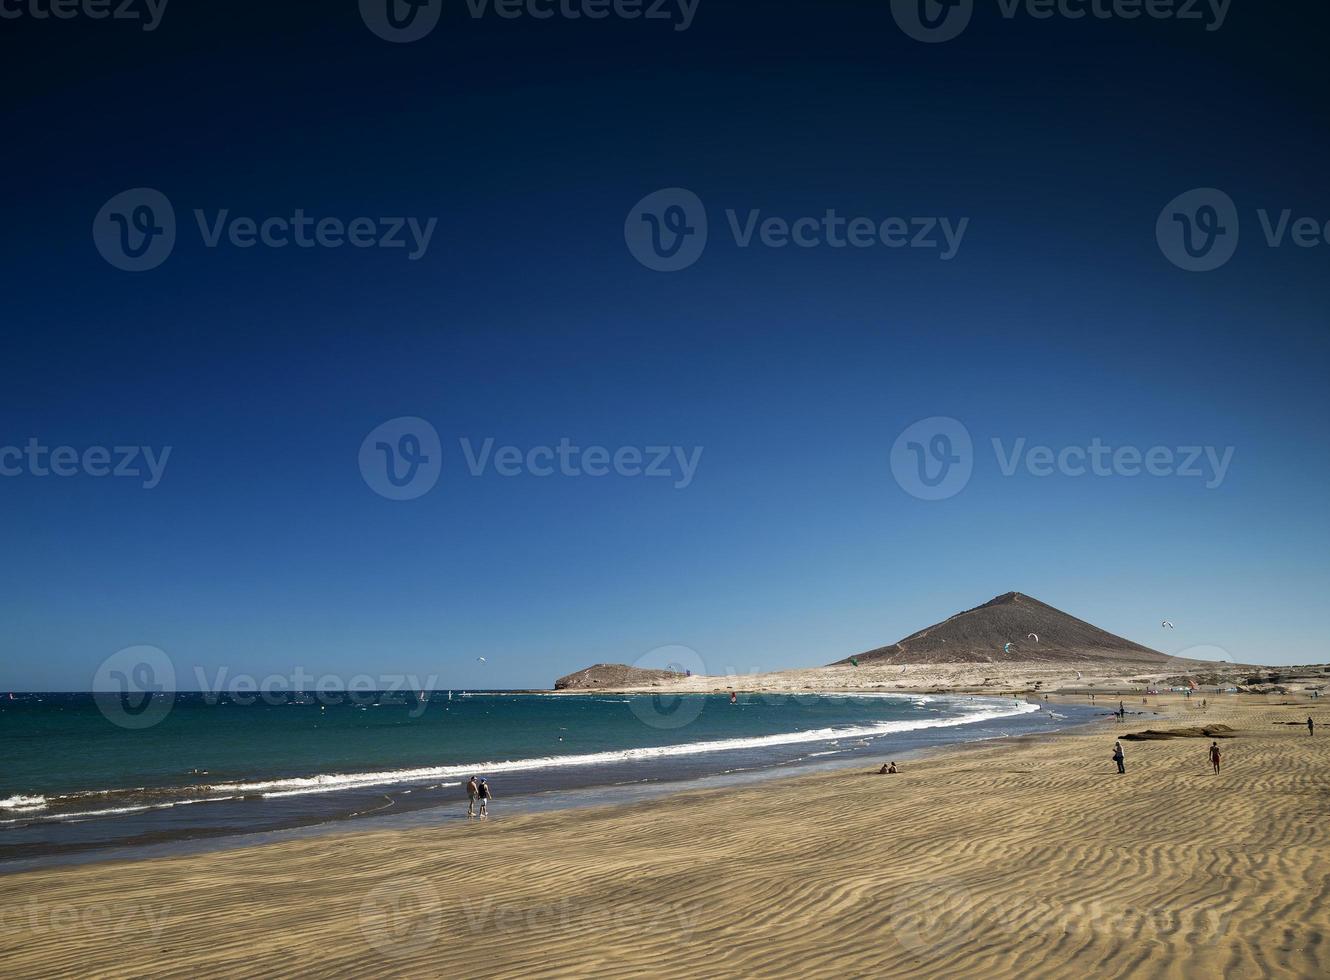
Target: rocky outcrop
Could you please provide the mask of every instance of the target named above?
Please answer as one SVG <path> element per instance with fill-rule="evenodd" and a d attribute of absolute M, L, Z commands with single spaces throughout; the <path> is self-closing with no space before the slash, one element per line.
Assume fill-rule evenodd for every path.
<path fill-rule="evenodd" d="M 554 690 L 579 690 L 603 688 L 610 689 L 657 686 L 663 683 L 681 678 L 681 674 L 665 670 L 637 668 L 621 664 L 597 664 L 560 678 L 554 682 Z"/>

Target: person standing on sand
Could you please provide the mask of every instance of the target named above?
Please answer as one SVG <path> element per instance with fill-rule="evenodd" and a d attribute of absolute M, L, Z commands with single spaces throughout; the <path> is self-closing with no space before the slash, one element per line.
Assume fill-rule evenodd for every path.
<path fill-rule="evenodd" d="M 479 790 L 476 776 L 471 776 L 466 785 L 468 801 L 468 817 L 474 816 Z"/>
<path fill-rule="evenodd" d="M 484 778 L 479 780 L 478 790 L 479 806 L 479 816 L 483 818 L 488 817 L 487 807 L 487 803 L 492 798 L 492 794 L 489 785 Z"/>
<path fill-rule="evenodd" d="M 1213 769 L 1214 774 L 1220 774 L 1221 752 L 1216 742 L 1212 742 L 1209 752 L 1209 756 Z"/>
<path fill-rule="evenodd" d="M 1309 716 L 1307 720 L 1307 727 L 1309 731 L 1309 736 L 1314 736 L 1314 723 L 1313 718 Z"/>
<path fill-rule="evenodd" d="M 1125 757 L 1121 743 L 1115 740 L 1115 746 L 1112 758 L 1117 763 L 1117 772 L 1120 774 L 1125 774 Z"/>

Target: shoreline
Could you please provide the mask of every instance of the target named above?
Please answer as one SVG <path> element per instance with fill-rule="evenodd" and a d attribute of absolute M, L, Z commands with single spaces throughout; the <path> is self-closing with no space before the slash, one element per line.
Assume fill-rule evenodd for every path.
<path fill-rule="evenodd" d="M 1001 698 L 980 697 L 985 709 L 977 715 L 864 723 L 814 731 L 793 729 L 772 735 L 734 739 L 734 745 L 709 741 L 669 743 L 643 749 L 569 755 L 561 766 L 555 757 L 501 763 L 477 763 L 462 768 L 491 774 L 508 772 L 499 785 L 506 814 L 537 812 L 664 796 L 702 786 L 717 789 L 735 784 L 784 779 L 806 772 L 859 767 L 880 756 L 913 757 L 921 751 L 944 750 L 949 746 L 1015 738 L 1033 731 L 1051 733 L 1084 723 L 1085 706 L 1072 704 L 1070 712 L 1051 717 L 1053 703 L 1018 699 L 1020 710 L 1003 709 Z M 313 787 L 313 801 L 329 800 L 324 814 L 281 824 L 270 821 L 255 809 L 252 828 L 244 828 L 240 807 L 261 806 L 262 797 L 244 803 L 231 787 L 214 802 L 228 807 L 227 823 L 180 825 L 172 804 L 142 807 L 143 815 L 132 814 L 128 819 L 149 821 L 134 831 L 116 828 L 123 838 L 81 842 L 77 836 L 34 847 L 13 841 L 0 863 L 0 876 L 51 867 L 229 851 L 270 842 L 407 827 L 447 827 L 454 818 L 461 780 L 431 772 L 424 784 L 407 770 L 391 771 L 397 777 L 381 784 L 354 782 L 357 772 L 329 776 L 353 780 L 336 796 Z M 53 836 L 80 826 L 96 827 L 71 815 L 63 819 L 37 820 L 30 827 L 46 827 Z M 879 697 L 917 702 L 919 695 L 851 693 L 851 698 Z M 307 775 L 285 780 L 254 783 L 256 787 L 310 781 Z M 336 799 L 351 799 L 353 794 L 359 805 L 342 813 Z M 957 706 L 967 701 L 964 696 L 942 695 Z M 189 818 L 215 812 L 189 809 Z M 827 691 L 808 695 L 820 699 L 835 697 Z"/>
<path fill-rule="evenodd" d="M 1330 844 L 1321 801 L 1330 791 L 1330 744 L 1296 726 L 1321 706 L 1303 699 L 1250 697 L 1200 707 L 1181 698 L 1150 699 L 1154 715 L 990 742 L 957 743 L 928 750 L 890 777 L 863 768 L 793 776 L 720 789 L 694 788 L 635 803 L 506 816 L 447 827 L 358 831 L 199 855 L 51 868 L 0 877 L 0 908 L 7 908 L 0 950 L 12 976 L 70 974 L 188 976 L 253 974 L 264 949 L 281 950 L 282 962 L 342 975 L 436 976 L 462 947 L 484 950 L 475 968 L 447 966 L 458 975 L 576 976 L 668 971 L 679 976 L 800 972 L 807 976 L 951 974 L 1083 976 L 1088 963 L 1109 976 L 1323 976 L 1330 961 L 1330 913 L 1318 900 L 1330 890 L 1330 874 L 1320 857 Z M 1205 738 L 1126 743 L 1128 775 L 1118 777 L 1108 756 L 1114 737 L 1148 728 L 1173 728 L 1202 719 L 1238 729 L 1224 744 L 1225 774 L 1208 772 Z"/>
<path fill-rule="evenodd" d="M 545 790 L 522 796 L 517 809 L 507 809 L 507 799 L 496 806 L 496 815 L 507 821 L 575 810 L 617 810 L 699 793 L 710 793 L 761 784 L 779 784 L 851 771 L 862 772 L 880 765 L 871 758 L 920 761 L 1002 745 L 1015 747 L 1084 733 L 1100 724 L 1101 719 L 1088 719 L 1046 730 L 987 736 L 898 749 L 892 753 L 885 745 L 859 758 L 771 765 L 692 777 Z M 333 847 L 342 838 L 357 838 L 385 834 L 456 831 L 463 801 L 406 813 L 338 819 L 280 829 L 216 834 L 75 851 L 50 853 L 0 862 L 0 882 L 8 877 L 56 869 L 101 865 L 130 864 L 230 853 L 258 848 L 280 847 L 293 842 L 323 840 Z M 808 692 L 814 696 L 823 696 L 823 692 Z"/>

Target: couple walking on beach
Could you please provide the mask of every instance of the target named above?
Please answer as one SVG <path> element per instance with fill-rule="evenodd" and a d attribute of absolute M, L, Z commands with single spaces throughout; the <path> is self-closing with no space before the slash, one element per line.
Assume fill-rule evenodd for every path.
<path fill-rule="evenodd" d="M 486 779 L 473 776 L 468 781 L 466 785 L 468 800 L 468 817 L 475 816 L 478 803 L 480 817 L 488 817 L 487 807 L 488 801 L 493 797 Z"/>
<path fill-rule="evenodd" d="M 1215 775 L 1220 773 L 1222 754 L 1217 742 L 1212 742 L 1208 755 Z M 1117 766 L 1117 774 L 1125 774 L 1125 754 L 1120 742 L 1116 740 L 1112 757 Z"/>

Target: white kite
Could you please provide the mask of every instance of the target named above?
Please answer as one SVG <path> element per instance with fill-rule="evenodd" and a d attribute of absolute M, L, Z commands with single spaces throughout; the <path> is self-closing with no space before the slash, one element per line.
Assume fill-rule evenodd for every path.
<path fill-rule="evenodd" d="M 1037 643 L 1039 642 L 1039 638 L 1037 634 L 1033 633 L 1029 633 L 1027 637 L 1033 639 Z"/>
<path fill-rule="evenodd" d="M 483 657 L 477 657 L 477 662 L 483 663 L 487 662 L 485 657 L 481 656 Z"/>
<path fill-rule="evenodd" d="M 1168 621 L 1163 621 L 1161 624 L 1161 628 L 1174 629 L 1174 625 Z"/>

